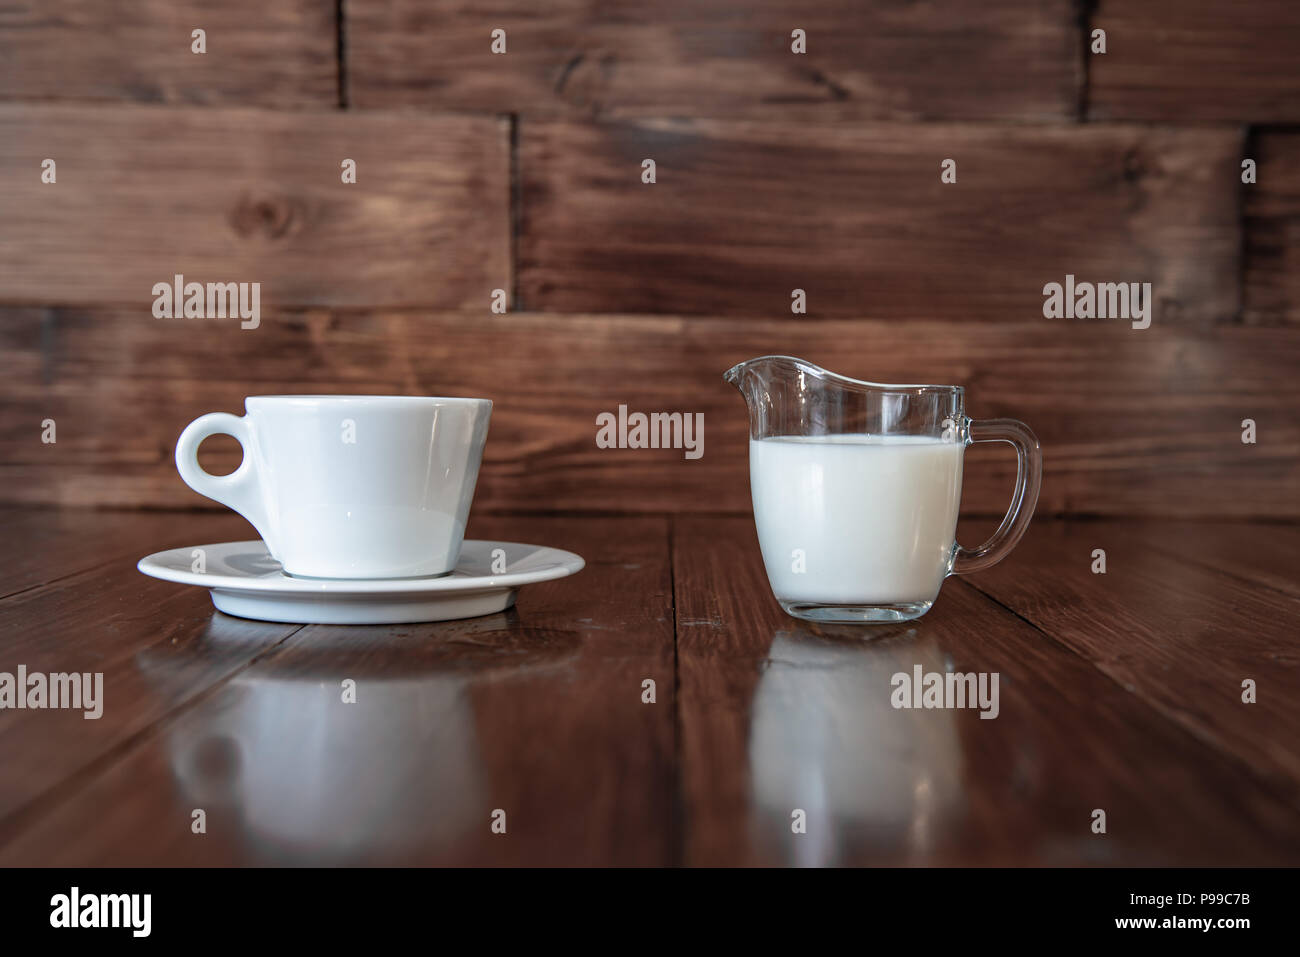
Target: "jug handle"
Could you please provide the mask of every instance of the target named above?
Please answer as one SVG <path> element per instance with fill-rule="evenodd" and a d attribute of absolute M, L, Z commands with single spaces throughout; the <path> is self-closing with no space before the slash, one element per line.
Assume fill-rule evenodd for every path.
<path fill-rule="evenodd" d="M 1018 462 L 1016 483 L 1009 509 L 999 527 L 988 540 L 974 550 L 955 545 L 950 574 L 964 574 L 990 567 L 1003 559 L 1022 537 L 1033 515 L 1039 495 L 1041 476 L 1041 450 L 1034 433 L 1023 422 L 1008 418 L 969 421 L 968 442 L 1008 442 L 1016 448 Z"/>

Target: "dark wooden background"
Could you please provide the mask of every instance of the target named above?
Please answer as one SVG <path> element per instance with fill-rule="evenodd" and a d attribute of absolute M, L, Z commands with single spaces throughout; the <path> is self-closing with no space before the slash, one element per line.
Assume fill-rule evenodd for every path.
<path fill-rule="evenodd" d="M 735 360 L 787 351 L 861 378 L 965 384 L 973 416 L 1017 415 L 1033 425 L 1045 448 L 1044 513 L 1298 519 L 1300 507 L 1300 3 L 1196 0 L 801 3 L 749 0 L 468 5 L 450 0 L 134 0 L 10 0 L 0 21 L 0 503 L 214 508 L 179 482 L 170 458 L 181 427 L 206 410 L 239 411 L 246 394 L 311 391 L 486 395 L 497 402 L 476 508 L 487 511 L 747 511 L 744 405 L 719 376 Z M 1070 273 L 1089 281 L 1152 281 L 1157 302 L 1154 325 L 1043 319 L 1041 287 Z M 595 417 L 624 403 L 637 410 L 705 412 L 705 455 L 596 449 Z M 197 281 L 261 281 L 263 324 L 153 318 L 151 286 L 178 273 Z M 1014 464 L 985 454 L 967 470 L 966 512 L 1001 513 Z M 234 466 L 235 444 L 214 442 L 204 452 L 214 468 Z M 790 315 L 790 289 L 807 290 L 808 316 Z M 790 53 L 792 29 L 807 30 L 808 55 Z M 1107 54 L 1088 52 L 1092 29 L 1107 30 Z M 43 158 L 57 160 L 58 184 L 40 183 Z M 358 183 L 340 183 L 342 159 L 358 161 Z M 510 313 L 490 313 L 492 290 L 506 290 Z M 1241 444 L 1243 418 L 1257 421 L 1258 445 Z M 193 28 L 207 30 L 207 54 L 189 52 Z M 1257 160 L 1258 183 L 1241 184 L 1242 159 Z M 957 160 L 958 183 L 939 182 L 943 159 Z M 507 30 L 507 54 L 489 52 L 494 28 Z M 658 183 L 641 183 L 642 159 L 655 158 Z M 57 420 L 57 444 L 40 442 L 43 419 Z"/>

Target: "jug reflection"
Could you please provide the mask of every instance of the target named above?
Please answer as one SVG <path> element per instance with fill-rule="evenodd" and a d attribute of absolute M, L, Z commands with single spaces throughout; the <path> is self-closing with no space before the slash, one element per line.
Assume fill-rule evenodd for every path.
<path fill-rule="evenodd" d="M 873 857 L 899 863 L 925 858 L 940 844 L 962 810 L 962 745 L 953 711 L 899 711 L 890 706 L 891 675 L 904 667 L 903 659 L 889 651 L 875 651 L 861 644 L 831 643 L 795 630 L 775 633 L 767 666 L 754 693 L 749 748 L 750 775 L 759 820 L 753 821 L 756 841 L 770 840 L 770 835 L 790 832 L 792 809 L 804 810 L 810 823 L 806 833 L 789 842 L 790 863 L 805 866 L 836 865 L 846 847 L 867 844 Z M 941 654 L 920 659 L 928 668 L 942 668 Z"/>
<path fill-rule="evenodd" d="M 1024 534 L 1037 500 L 1041 468 L 1038 442 L 1026 425 L 1012 419 L 971 420 L 965 413 L 962 387 L 937 385 L 885 385 L 851 379 L 790 356 L 765 356 L 736 365 L 723 376 L 747 399 L 750 421 L 750 480 L 755 519 L 765 567 L 774 594 L 786 612 L 798 618 L 835 622 L 873 622 L 913 620 L 929 610 L 948 574 L 972 572 L 1000 561 Z M 1010 509 L 994 536 L 977 549 L 967 550 L 955 543 L 966 445 L 986 441 L 1010 442 L 1018 452 L 1018 477 Z"/>

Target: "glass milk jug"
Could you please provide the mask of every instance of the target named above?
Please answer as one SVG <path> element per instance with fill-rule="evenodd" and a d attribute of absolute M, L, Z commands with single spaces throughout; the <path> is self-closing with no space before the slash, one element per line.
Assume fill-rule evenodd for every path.
<path fill-rule="evenodd" d="M 1028 427 L 1015 419 L 971 420 L 965 413 L 963 387 L 942 385 L 888 385 L 856 380 L 789 356 L 765 356 L 737 364 L 723 377 L 740 390 L 748 405 L 750 424 L 749 458 L 753 507 L 761 551 L 773 593 L 786 612 L 797 618 L 826 622 L 895 622 L 918 618 L 932 607 L 945 577 L 987 568 L 1005 557 L 1022 536 L 1032 516 L 1039 492 L 1041 463 L 1038 441 Z M 955 542 L 966 446 L 974 442 L 1009 442 L 1018 452 L 1017 478 L 1009 509 L 994 536 L 976 549 L 966 549 Z"/>

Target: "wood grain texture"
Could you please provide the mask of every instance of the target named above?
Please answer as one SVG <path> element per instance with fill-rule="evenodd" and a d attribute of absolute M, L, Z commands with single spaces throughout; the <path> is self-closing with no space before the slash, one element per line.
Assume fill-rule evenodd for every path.
<path fill-rule="evenodd" d="M 1206 566 L 1218 572 L 1241 579 L 1253 588 L 1269 588 L 1300 599 L 1300 578 L 1297 574 L 1300 554 L 1300 526 L 1285 524 L 1253 524 L 1246 528 L 1235 523 L 1193 522 L 1189 523 L 1163 523 L 1143 534 L 1143 544 L 1160 551 L 1172 554 L 1180 560 Z M 1112 523 L 1099 522 L 1098 528 L 1110 528 Z M 1129 522 L 1122 522 L 1115 527 L 1127 529 Z"/>
<path fill-rule="evenodd" d="M 106 3 L 101 0 L 10 0 L 0 12 L 0 98 L 33 100 L 84 99 L 200 104 L 255 105 L 288 108 L 335 105 L 339 94 L 334 4 L 317 0 L 224 0 L 219 4 L 196 0 L 133 0 L 129 3 Z M 206 54 L 192 53 L 192 30 L 206 30 Z"/>
<path fill-rule="evenodd" d="M 404 105 L 543 115 L 741 116 L 808 118 L 1002 118 L 1032 120 L 1073 116 L 1082 75 L 1076 14 L 1069 0 L 1005 0 L 993 6 L 946 0 L 920 5 L 901 3 L 850 4 L 821 0 L 793 7 L 777 0 L 720 0 L 706 4 L 674 0 L 649 6 L 630 0 L 596 4 L 575 0 L 538 5 L 516 0 L 475 7 L 449 0 L 351 0 L 345 5 L 349 99 L 357 105 Z M 807 32 L 807 54 L 793 54 L 791 34 L 796 27 Z M 507 53 L 490 52 L 494 29 L 506 30 Z"/>
<path fill-rule="evenodd" d="M 744 519 L 680 516 L 674 522 L 674 586 L 677 614 L 684 862 L 690 865 L 1080 865 L 1193 864 L 1300 860 L 1295 806 L 1248 763 L 1253 754 L 1226 753 L 1185 733 L 1141 693 L 1133 694 L 1082 658 L 960 581 L 947 581 L 933 610 L 919 621 L 893 626 L 816 626 L 785 616 L 769 592 L 752 523 Z M 999 673 L 999 714 L 983 721 L 975 710 L 896 710 L 890 703 L 892 675 L 922 671 Z M 1074 565 L 1069 554 L 1016 553 L 999 566 L 1008 575 L 1048 582 Z M 1116 630 L 1090 649 L 1106 657 L 1123 654 L 1128 647 Z M 1089 830 L 1094 808 L 1107 811 L 1106 835 Z M 1145 582 L 1157 603 L 1175 598 L 1158 580 Z M 1224 625 L 1235 617 L 1226 595 L 1212 621 Z M 807 834 L 792 835 L 792 811 L 807 813 Z M 1232 672 L 1215 666 L 1206 676 Z"/>
<path fill-rule="evenodd" d="M 1294 593 L 1278 586 L 1268 566 L 1293 556 L 1297 528 L 1220 523 L 1041 522 L 1000 567 L 945 585 L 933 612 L 898 627 L 812 626 L 784 616 L 768 591 L 751 519 L 743 517 L 476 516 L 469 535 L 543 542 L 579 551 L 589 562 L 579 577 L 525 588 L 514 611 L 461 622 L 383 627 L 281 627 L 214 614 L 204 591 L 145 578 L 126 563 L 65 577 L 0 601 L 0 659 L 38 670 L 104 670 L 105 716 L 86 722 L 76 712 L 0 710 L 0 822 L 2 865 L 661 865 L 666 864 L 1293 865 L 1299 861 L 1293 695 Z M 147 549 L 245 534 L 229 516 L 176 515 L 165 537 L 140 514 L 32 511 L 12 518 L 0 573 L 23 563 L 17 542 L 99 541 L 108 533 Z M 892 675 L 919 665 L 926 671 L 998 672 L 998 718 L 982 721 L 974 710 L 895 710 L 889 703 Z M 1261 677 L 1258 711 L 1217 694 L 1246 664 Z M 1089 548 L 1100 540 L 1108 549 L 1108 575 L 1091 576 Z M 807 812 L 807 834 L 791 834 L 791 809 Z M 1107 810 L 1107 834 L 1091 833 L 1093 809 Z M 341 703 L 342 679 L 357 681 L 356 704 Z M 206 811 L 206 834 L 191 832 L 193 809 Z M 489 830 L 496 808 L 507 812 L 505 835 Z M 641 702 L 644 679 L 656 680 L 656 703 Z"/>
<path fill-rule="evenodd" d="M 0 294 L 11 303 L 129 302 L 149 316 L 156 284 L 182 273 L 188 282 L 261 282 L 261 304 L 346 305 L 401 304 L 452 307 L 486 304 L 493 288 L 510 289 L 508 129 L 495 118 L 400 116 L 214 109 L 201 111 L 127 106 L 75 107 L 0 105 L 0 201 L 10 241 L 0 244 Z M 341 162 L 347 157 L 357 162 L 357 184 L 341 183 Z M 41 183 L 42 158 L 56 159 L 57 183 Z"/>
<path fill-rule="evenodd" d="M 1082 282 L 1152 282 L 1157 320 L 1187 322 L 1225 319 L 1238 312 L 1240 135 L 1236 131 L 1094 126 L 1055 128 L 904 124 L 837 126 L 655 121 L 604 125 L 524 121 L 519 136 L 522 209 L 519 255 L 520 297 L 525 308 L 541 310 L 790 316 L 792 289 L 806 290 L 808 317 L 871 315 L 880 318 L 1016 321 L 1043 317 L 1044 286 L 1073 274 Z M 955 159 L 957 183 L 941 183 L 941 162 Z M 657 183 L 641 183 L 644 158 L 655 160 Z"/>
<path fill-rule="evenodd" d="M 1041 523 L 1030 530 L 1017 548 L 1016 559 L 970 578 L 971 583 L 1092 662 L 1097 668 L 1206 742 L 1245 761 L 1295 799 L 1300 798 L 1300 703 L 1293 691 L 1300 686 L 1300 663 L 1294 653 L 1300 598 L 1264 586 L 1272 576 L 1251 574 L 1249 565 L 1233 564 L 1236 574 L 1224 574 L 1226 555 L 1251 548 L 1256 533 L 1250 526 L 1208 527 L 1194 541 L 1163 544 L 1160 529 L 1111 523 Z M 1259 691 L 1257 704 L 1242 703 L 1243 679 L 1255 679 Z M 1294 547 L 1280 556 L 1292 578 L 1300 567 Z M 1106 550 L 1106 574 L 1092 573 L 1094 548 Z"/>
<path fill-rule="evenodd" d="M 1040 319 L 1026 323 L 839 321 L 401 312 L 285 312 L 269 314 L 257 331 L 203 320 L 155 320 L 143 310 L 70 309 L 0 311 L 0 492 L 10 503 L 215 508 L 180 482 L 172 459 L 175 440 L 186 423 L 208 411 L 240 412 L 245 395 L 318 392 L 465 395 L 493 398 L 495 404 L 475 510 L 672 511 L 749 511 L 747 417 L 743 400 L 720 376 L 733 363 L 769 353 L 800 355 L 841 373 L 884 382 L 944 382 L 966 386 L 968 413 L 976 417 L 1015 416 L 1029 423 L 1042 442 L 1045 467 L 1039 514 L 1300 517 L 1300 430 L 1293 415 L 1299 400 L 1300 332 L 1291 328 L 1229 326 L 1191 330 L 1157 320 L 1144 332 L 1113 323 Z M 596 417 L 623 405 L 632 411 L 703 413 L 704 455 L 689 461 L 683 449 L 603 449 L 596 447 Z M 1015 461 L 1008 451 L 969 454 L 962 505 L 968 514 L 1002 515 L 1013 484 Z M 1258 444 L 1242 445 L 1240 421 L 1256 419 Z M 212 469 L 235 467 L 232 445 L 209 459 Z M 58 443 L 41 444 L 41 421 L 56 419 Z"/>
<path fill-rule="evenodd" d="M 83 510 L 32 510 L 19 507 L 0 507 L 0 532 L 4 538 L 4 549 L 0 553 L 0 599 L 62 578 L 128 559 L 133 562 L 145 554 L 141 549 L 158 541 L 169 541 L 174 533 L 175 515 L 163 512 L 114 512 L 94 513 Z M 236 519 L 220 526 L 233 528 L 243 524 L 252 536 L 251 527 Z"/>
<path fill-rule="evenodd" d="M 673 859 L 673 631 L 667 525 L 663 519 L 474 518 L 470 535 L 538 542 L 573 549 L 589 560 L 578 578 L 527 587 L 510 612 L 457 622 L 377 627 L 308 626 L 210 693 L 121 749 L 111 766 L 93 768 L 64 783 L 56 800 L 0 822 L 0 860 L 7 864 L 205 864 L 663 865 Z M 162 642 L 137 656 L 138 681 L 153 696 L 219 654 L 210 636 L 176 646 Z M 173 594 L 158 610 L 140 614 L 157 628 L 173 628 L 174 602 L 208 603 L 202 590 L 156 582 Z M 139 575 L 98 600 L 140 605 L 149 581 Z M 211 627 L 291 631 L 212 614 Z M 57 634 L 44 653 L 57 662 L 69 654 L 68 638 Z M 195 806 L 207 812 L 207 833 L 197 838 L 189 827 Z M 341 681 L 356 681 L 356 704 L 342 704 Z M 506 834 L 490 831 L 495 809 L 506 811 Z M 641 701 L 645 678 L 657 684 L 654 704 Z M 49 731 L 28 736 L 28 751 Z"/>
<path fill-rule="evenodd" d="M 1264 131 L 1252 139 L 1252 152 L 1257 164 L 1257 183 L 1243 186 L 1245 251 L 1244 272 L 1244 312 L 1246 321 L 1258 323 L 1300 323 L 1300 175 L 1300 132 Z"/>
<path fill-rule="evenodd" d="M 3 558 L 6 570 L 25 561 L 18 550 L 26 541 L 52 558 L 57 549 L 40 539 L 53 534 L 67 552 L 77 545 L 100 566 L 65 576 L 0 600 L 0 670 L 12 675 L 23 664 L 29 673 L 102 673 L 102 716 L 87 720 L 82 710 L 3 709 L 0 716 L 0 818 L 43 807 L 57 784 L 98 763 L 172 710 L 198 697 L 299 627 L 254 623 L 212 614 L 211 602 L 202 590 L 181 588 L 141 575 L 134 566 L 142 556 L 166 548 L 247 537 L 247 524 L 233 515 L 189 515 L 182 528 L 173 515 L 165 530 L 155 516 L 121 517 L 34 511 L 12 519 Z M 70 559 L 65 571 L 75 572 L 79 565 Z M 114 544 L 103 541 L 111 532 Z"/>
<path fill-rule="evenodd" d="M 1295 122 L 1300 119 L 1300 8 L 1290 0 L 1253 0 L 1249 3 L 1227 4 L 1211 0 L 1098 0 L 1089 26 L 1107 31 L 1107 53 L 1088 55 L 1088 114 L 1099 119 L 1134 119 L 1164 122 Z"/>

